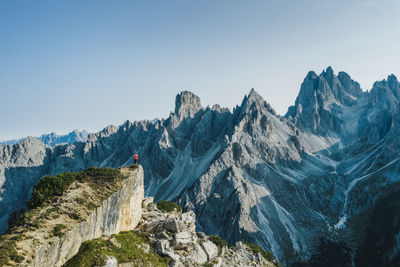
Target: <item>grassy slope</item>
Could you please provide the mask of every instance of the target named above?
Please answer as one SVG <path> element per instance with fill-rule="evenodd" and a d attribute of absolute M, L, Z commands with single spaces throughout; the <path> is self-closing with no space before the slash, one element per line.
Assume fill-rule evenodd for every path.
<path fill-rule="evenodd" d="M 84 242 L 81 246 L 78 253 L 63 266 L 70 267 L 79 266 L 83 267 L 98 266 L 102 266 L 106 263 L 107 256 L 112 256 L 116 258 L 119 264 L 120 263 L 132 262 L 135 266 L 168 266 L 169 258 L 160 256 L 155 252 L 146 236 L 137 234 L 131 231 L 127 231 L 108 237 L 104 237 Z"/>

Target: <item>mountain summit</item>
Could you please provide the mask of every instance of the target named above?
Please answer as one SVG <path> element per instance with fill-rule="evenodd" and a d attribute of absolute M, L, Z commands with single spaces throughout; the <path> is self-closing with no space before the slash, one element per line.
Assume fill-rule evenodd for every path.
<path fill-rule="evenodd" d="M 198 111 L 203 109 L 203 108 L 200 102 L 200 98 L 192 93 L 188 91 L 184 91 L 182 92 L 176 96 L 175 105 L 175 114 L 177 114 L 180 118 L 189 117 L 193 117 Z"/>
<path fill-rule="evenodd" d="M 289 108 L 286 117 L 293 121 L 297 125 L 304 130 L 308 130 L 315 134 L 325 134 L 329 132 L 340 133 L 342 129 L 343 119 L 342 115 L 345 113 L 347 107 L 351 107 L 360 103 L 363 93 L 358 83 L 352 80 L 350 76 L 345 72 L 341 72 L 336 76 L 331 67 L 329 67 L 319 75 L 314 72 L 309 72 L 301 85 L 300 92 L 296 100 L 295 105 Z"/>

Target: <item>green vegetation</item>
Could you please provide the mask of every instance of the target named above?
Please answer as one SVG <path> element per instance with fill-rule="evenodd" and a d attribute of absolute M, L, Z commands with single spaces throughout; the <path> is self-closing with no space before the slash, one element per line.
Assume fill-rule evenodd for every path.
<path fill-rule="evenodd" d="M 178 204 L 174 202 L 164 200 L 160 200 L 157 204 L 157 208 L 161 211 L 166 212 L 171 212 L 175 210 L 175 208 L 178 212 L 182 212 L 182 209 L 179 204 Z"/>
<path fill-rule="evenodd" d="M 350 267 L 352 266 L 351 259 L 351 251 L 344 242 L 335 242 L 322 238 L 319 239 L 318 252 L 312 256 L 308 262 L 297 262 L 292 265 L 295 267 L 317 267 L 324 266 L 328 267 L 331 266 Z M 391 266 L 389 265 L 372 265 L 375 266 Z M 355 265 L 358 266 L 365 266 L 363 265 Z"/>
<path fill-rule="evenodd" d="M 359 244 L 355 254 L 354 261 L 357 266 L 398 266 L 400 259 L 400 253 L 396 249 L 398 246 L 398 234 L 400 230 L 400 183 L 391 185 L 387 192 L 382 192 L 382 194 L 386 193 L 386 195 L 382 196 L 371 209 L 364 214 L 358 215 L 364 217 L 361 222 L 364 227 L 363 232 L 360 233 Z"/>
<path fill-rule="evenodd" d="M 125 178 L 118 169 L 110 168 L 102 167 L 104 168 L 92 167 L 81 172 L 77 173 L 77 180 L 81 182 L 89 181 L 94 183 L 101 184 L 105 183 L 106 182 L 114 182 L 118 180 L 121 180 Z"/>
<path fill-rule="evenodd" d="M 0 266 L 6 266 L 9 262 L 9 260 L 11 260 L 18 263 L 22 262 L 24 258 L 23 256 L 19 255 L 16 249 L 16 240 L 10 240 L 12 239 L 1 242 L 0 240 L 0 243 L 2 243 L 0 247 Z M 3 236 L 2 239 L 4 238 Z"/>
<path fill-rule="evenodd" d="M 84 205 L 86 203 L 86 199 L 78 197 L 74 200 L 81 205 Z"/>
<path fill-rule="evenodd" d="M 272 253 L 268 251 L 263 250 L 260 246 L 255 244 L 243 241 L 242 242 L 255 254 L 260 253 L 265 259 L 271 262 L 274 262 L 275 260 L 275 259 Z"/>
<path fill-rule="evenodd" d="M 204 262 L 202 266 L 205 267 L 213 267 L 213 263 L 205 262 L 205 264 Z"/>
<path fill-rule="evenodd" d="M 57 224 L 54 228 L 52 233 L 54 234 L 52 235 L 59 237 L 63 235 L 63 229 L 67 228 L 66 227 L 65 225 L 61 224 Z"/>
<path fill-rule="evenodd" d="M 92 202 L 88 202 L 86 206 L 89 210 L 92 210 L 96 208 L 96 205 Z"/>
<path fill-rule="evenodd" d="M 81 246 L 78 253 L 63 266 L 68 267 L 79 266 L 83 267 L 98 266 L 104 266 L 108 255 L 116 258 L 119 263 L 125 263 L 130 262 L 134 264 L 134 266 L 168 266 L 170 259 L 167 257 L 162 257 L 157 254 L 152 247 L 147 237 L 144 235 L 137 234 L 131 231 L 123 232 L 116 235 L 112 235 L 110 239 L 100 238 L 84 242 Z M 146 244 L 150 247 L 147 253 L 144 248 Z"/>
<path fill-rule="evenodd" d="M 209 238 L 209 240 L 213 242 L 217 247 L 222 248 L 227 246 L 228 245 L 226 241 L 219 236 L 214 235 L 210 235 Z"/>
<path fill-rule="evenodd" d="M 27 206 L 31 209 L 41 206 L 44 203 L 55 196 L 61 196 L 66 189 L 76 180 L 76 173 L 65 173 L 63 174 L 59 174 L 55 176 L 46 176 L 39 180 L 37 184 L 34 188 L 32 192 L 31 199 L 27 202 Z"/>
<path fill-rule="evenodd" d="M 228 245 L 226 241 L 219 236 L 215 235 L 210 235 L 209 238 L 209 240 L 213 242 L 218 248 L 218 255 L 219 257 L 222 253 L 222 249 Z"/>
<path fill-rule="evenodd" d="M 42 206 L 46 203 L 50 202 L 54 197 L 58 197 L 62 195 L 68 188 L 72 183 L 76 181 L 83 182 L 89 182 L 94 190 L 99 190 L 100 185 L 109 184 L 111 185 L 117 181 L 125 178 L 119 170 L 111 168 L 103 168 L 91 167 L 81 172 L 58 174 L 54 176 L 46 176 L 39 180 L 37 184 L 34 188 L 32 192 L 31 199 L 27 203 L 28 208 L 31 209 Z M 84 201 L 84 199 L 80 199 L 77 201 Z"/>

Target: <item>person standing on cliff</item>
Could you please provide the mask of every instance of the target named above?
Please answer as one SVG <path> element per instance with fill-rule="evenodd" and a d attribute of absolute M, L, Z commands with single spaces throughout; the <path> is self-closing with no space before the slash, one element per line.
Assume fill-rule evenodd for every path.
<path fill-rule="evenodd" d="M 138 160 L 138 154 L 136 153 L 133 155 L 134 163 L 137 164 Z"/>

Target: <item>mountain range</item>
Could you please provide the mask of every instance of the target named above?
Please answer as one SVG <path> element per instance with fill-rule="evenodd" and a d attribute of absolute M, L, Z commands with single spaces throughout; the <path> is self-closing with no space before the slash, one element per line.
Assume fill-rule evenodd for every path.
<path fill-rule="evenodd" d="M 219 235 L 232 244 L 239 240 L 253 242 L 272 252 L 277 259 L 287 265 L 300 266 L 328 266 L 339 259 L 346 262 L 340 266 L 395 266 L 400 260 L 400 208 L 400 131 L 399 118 L 400 84 L 393 74 L 384 80 L 375 82 L 371 90 L 365 91 L 345 72 L 336 73 L 329 67 L 319 75 L 310 71 L 302 83 L 296 100 L 285 115 L 279 115 L 253 88 L 240 104 L 232 110 L 218 106 L 203 107 L 198 96 L 185 90 L 176 96 L 175 108 L 168 118 L 155 121 L 127 121 L 118 127 L 109 126 L 76 142 L 52 145 L 31 137 L 11 145 L 0 145 L 0 230 L 5 231 L 10 214 L 24 207 L 32 188 L 43 175 L 82 170 L 91 166 L 119 167 L 131 164 L 133 153 L 139 153 L 139 161 L 145 172 L 145 195 L 177 202 L 187 211 L 191 210 L 197 215 L 196 228 L 205 233 Z"/>
<path fill-rule="evenodd" d="M 66 143 L 71 144 L 77 142 L 86 142 L 89 133 L 85 130 L 81 131 L 77 130 L 73 130 L 73 131 L 65 135 L 57 135 L 57 134 L 53 132 L 49 134 L 44 134 L 39 137 L 35 138 L 41 141 L 45 144 L 52 146 L 54 146 L 58 144 Z M 20 142 L 25 138 L 20 138 L 22 139 L 17 139 L 2 141 L 0 141 L 0 144 L 5 145 L 12 145 Z"/>

